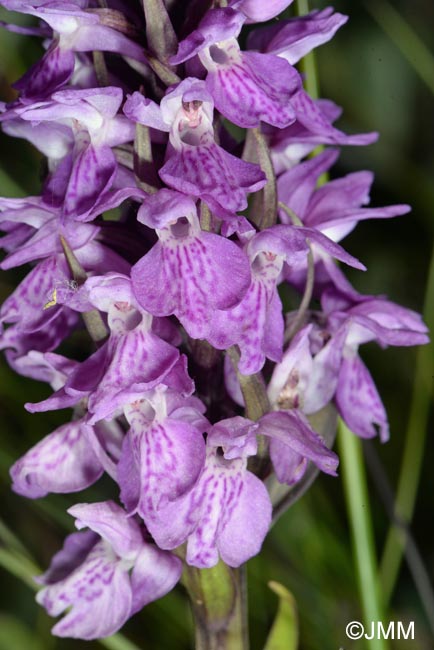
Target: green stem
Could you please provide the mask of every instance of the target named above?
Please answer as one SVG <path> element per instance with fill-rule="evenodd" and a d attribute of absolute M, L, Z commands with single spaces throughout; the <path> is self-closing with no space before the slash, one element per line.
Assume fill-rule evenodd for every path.
<path fill-rule="evenodd" d="M 239 381 L 245 404 L 246 417 L 255 421 L 257 420 L 270 410 L 270 406 L 263 377 L 261 371 L 252 375 L 244 375 L 238 371 L 238 364 L 240 357 L 240 352 L 236 346 L 232 346 L 227 351 L 237 373 L 238 382 Z"/>
<path fill-rule="evenodd" d="M 183 581 L 191 600 L 195 629 L 196 650 L 249 650 L 247 618 L 246 576 L 244 566 L 239 569 L 233 569 L 220 561 L 215 567 L 208 569 L 199 569 L 186 565 L 184 572 Z"/>
<path fill-rule="evenodd" d="M 2 567 L 10 573 L 24 582 L 32 589 L 36 591 L 40 588 L 35 582 L 33 576 L 41 573 L 33 562 L 23 555 L 5 548 L 0 548 L 0 566 Z"/>
<path fill-rule="evenodd" d="M 410 523 L 413 514 L 424 454 L 430 405 L 432 397 L 432 379 L 434 372 L 434 345 L 432 341 L 428 346 L 419 347 L 417 354 L 415 376 L 409 419 L 406 434 L 406 440 L 395 502 L 395 514 L 398 519 Z M 381 563 L 381 581 L 386 603 L 389 602 L 395 586 L 403 556 L 405 537 L 398 527 L 392 526 L 387 537 Z M 434 327 L 434 248 L 433 248 L 427 282 L 425 303 L 423 312 L 425 321 L 429 328 Z"/>
<path fill-rule="evenodd" d="M 319 84 L 316 65 L 315 52 L 312 51 L 304 56 L 300 63 L 300 71 L 305 75 L 304 84 L 305 89 L 312 99 L 319 99 Z M 309 4 L 308 0 L 297 0 L 295 4 L 297 16 L 306 15 L 309 11 Z"/>
<path fill-rule="evenodd" d="M 343 478 L 344 491 L 350 525 L 361 601 L 364 621 L 368 630 L 372 621 L 383 621 L 382 601 L 380 597 L 374 541 L 362 448 L 361 441 L 340 421 L 338 431 L 338 441 L 341 460 L 341 470 Z M 367 640 L 367 646 L 372 650 L 387 650 L 389 644 L 382 638 Z"/>

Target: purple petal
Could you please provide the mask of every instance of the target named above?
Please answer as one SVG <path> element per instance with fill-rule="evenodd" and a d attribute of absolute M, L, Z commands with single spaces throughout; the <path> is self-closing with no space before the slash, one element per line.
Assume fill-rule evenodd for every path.
<path fill-rule="evenodd" d="M 188 37 L 179 43 L 178 51 L 176 55 L 171 57 L 170 62 L 173 65 L 177 65 L 189 59 L 200 52 L 204 49 L 215 44 L 238 36 L 245 20 L 241 14 L 229 8 L 216 8 L 207 11 L 204 17 L 201 21 L 197 30 L 193 31 Z"/>
<path fill-rule="evenodd" d="M 174 152 L 159 172 L 162 179 L 169 186 L 185 194 L 201 198 L 206 202 L 210 199 L 229 211 L 235 212 L 247 208 L 247 193 L 256 191 L 262 188 L 266 182 L 264 174 L 258 165 L 246 162 L 230 154 L 215 144 L 205 146 L 185 146 L 179 151 Z"/>
<path fill-rule="evenodd" d="M 193 338 L 204 338 L 216 309 L 227 309 L 240 300 L 246 291 L 250 281 L 250 271 L 247 257 L 233 242 L 212 233 L 203 232 L 196 236 L 188 236 L 184 239 L 175 240 L 168 245 L 164 245 L 159 241 L 132 269 L 131 274 L 134 292 L 138 301 L 145 310 L 157 316 L 166 316 L 174 313 L 181 321 Z"/>
<path fill-rule="evenodd" d="M 52 98 L 58 105 L 56 110 L 55 106 L 50 110 L 63 112 L 68 110 L 73 120 L 75 115 L 76 119 L 83 120 L 89 120 L 89 127 L 93 129 L 101 124 L 101 117 L 108 119 L 115 117 L 121 105 L 123 98 L 123 92 L 121 88 L 117 86 L 108 86 L 104 87 L 79 89 L 69 88 L 56 92 Z M 73 109 L 67 109 L 69 105 Z"/>
<path fill-rule="evenodd" d="M 359 260 L 348 253 L 339 245 L 324 235 L 318 230 L 299 227 L 300 233 L 304 233 L 305 237 L 313 242 L 317 246 L 318 246 L 329 255 L 354 268 L 361 270 L 366 270 L 366 268 Z"/>
<path fill-rule="evenodd" d="M 162 189 L 144 200 L 138 212 L 137 220 L 151 228 L 156 229 L 160 229 L 183 217 L 187 217 L 187 215 L 197 215 L 196 203 L 188 196 L 168 189 Z"/>
<path fill-rule="evenodd" d="M 75 52 L 89 52 L 93 50 L 107 52 L 113 52 L 117 54 L 143 62 L 147 61 L 143 47 L 138 43 L 136 43 L 117 30 L 104 25 L 86 25 L 82 23 L 74 35 L 72 45 Z"/>
<path fill-rule="evenodd" d="M 322 11 L 315 11 L 300 17 L 287 20 L 282 20 L 273 25 L 253 31 L 249 35 L 247 43 L 249 48 L 282 56 L 292 65 L 296 63 L 314 48 L 330 40 L 339 28 L 349 20 L 347 16 L 333 12 L 332 8 L 328 8 Z"/>
<path fill-rule="evenodd" d="M 66 358 L 60 355 L 52 353 L 48 353 L 44 354 L 38 351 L 32 350 L 25 355 L 14 360 L 13 369 L 23 376 L 31 378 L 48 383 L 56 390 L 64 385 L 67 377 L 72 371 L 77 366 L 78 362 Z"/>
<path fill-rule="evenodd" d="M 18 493 L 29 498 L 39 498 L 51 492 L 58 493 L 79 491 L 93 484 L 103 474 L 103 469 L 89 444 L 86 434 L 80 421 L 64 424 L 33 447 L 13 465 L 10 471 L 13 482 L 12 488 Z"/>
<path fill-rule="evenodd" d="M 79 530 L 86 527 L 97 533 L 112 546 L 118 556 L 124 558 L 130 558 L 142 548 L 143 540 L 139 526 L 133 518 L 129 517 L 121 507 L 112 501 L 88 504 L 77 504 L 68 509 L 68 513 L 76 519 L 75 525 Z"/>
<path fill-rule="evenodd" d="M 151 545 L 145 545 L 136 558 L 131 576 L 131 585 L 133 596 L 133 600 L 131 608 L 131 615 L 140 610 L 147 604 L 163 596 L 170 591 L 180 579 L 182 571 L 182 563 L 180 559 Z"/>
<path fill-rule="evenodd" d="M 195 387 L 194 381 L 191 378 L 188 373 L 188 360 L 186 355 L 182 354 L 169 372 L 164 377 L 163 383 L 178 393 L 186 397 L 193 394 Z"/>
<path fill-rule="evenodd" d="M 156 421 L 150 425 L 139 421 L 136 417 L 132 423 L 132 448 L 138 450 L 138 459 L 140 475 L 140 499 L 138 505 L 138 511 L 146 523 L 154 511 L 164 506 L 167 502 L 179 497 L 192 488 L 203 468 L 205 457 L 205 446 L 202 434 L 200 430 L 186 422 L 169 418 L 161 422 Z M 128 483 L 128 476 L 120 476 L 121 488 Z"/>
<path fill-rule="evenodd" d="M 337 455 L 328 449 L 319 435 L 313 431 L 307 419 L 297 410 L 270 412 L 259 419 L 260 426 L 258 433 L 272 438 L 270 452 L 278 480 L 283 483 L 292 484 L 301 478 L 305 468 L 304 459 L 310 460 L 316 464 L 318 468 L 327 473 L 335 476 L 338 463 Z"/>
<path fill-rule="evenodd" d="M 243 52 L 239 63 L 234 63 L 229 66 L 217 66 L 216 71 L 210 71 L 206 80 L 207 87 L 214 100 L 216 108 L 227 118 L 237 125 L 248 128 L 259 126 L 260 121 L 282 128 L 295 121 L 295 113 L 291 102 L 291 98 L 301 85 L 299 74 L 285 61 L 279 57 L 272 55 L 249 52 Z"/>
<path fill-rule="evenodd" d="M 318 178 L 331 167 L 338 158 L 339 152 L 333 149 L 329 149 L 309 160 L 299 164 L 280 176 L 278 180 L 278 190 L 279 200 L 291 209 L 303 223 L 305 220 L 307 207 L 317 184 Z M 283 223 L 291 223 L 288 215 L 281 209 L 280 216 Z"/>
<path fill-rule="evenodd" d="M 275 17 L 291 4 L 293 0 L 267 0 L 267 3 L 262 0 L 232 0 L 231 5 L 246 15 L 250 22 L 264 22 Z"/>
<path fill-rule="evenodd" d="M 343 352 L 349 329 L 349 325 L 343 325 L 335 334 L 315 356 L 314 359 L 308 385 L 304 392 L 302 405 L 303 411 L 307 414 L 315 413 L 331 401 L 336 390 Z"/>
<path fill-rule="evenodd" d="M 378 341 L 384 344 L 406 346 L 424 344 L 429 341 L 427 334 L 428 330 L 420 314 L 390 301 L 383 299 L 366 300 L 353 308 L 349 311 L 354 321 L 372 331 L 375 335 Z M 357 334 L 351 330 L 350 343 L 356 342 Z"/>
<path fill-rule="evenodd" d="M 282 360 L 284 337 L 284 330 L 285 326 L 283 314 L 283 307 L 277 290 L 273 295 L 267 309 L 267 320 L 264 333 L 263 344 L 264 353 L 266 357 L 278 363 Z"/>
<path fill-rule="evenodd" d="M 120 498 L 128 513 L 136 512 L 138 503 L 141 495 L 140 484 L 140 480 L 139 463 L 137 462 L 138 450 L 133 447 L 133 435 L 129 432 L 124 437 L 121 454 L 117 467 L 117 481 L 120 487 Z"/>
<path fill-rule="evenodd" d="M 272 510 L 269 495 L 262 481 L 250 472 L 246 472 L 241 492 L 238 496 L 236 508 L 219 534 L 218 548 L 222 561 L 232 567 L 238 567 L 249 558 L 254 556 L 260 552 L 262 544 L 271 524 L 271 514 Z"/>
<path fill-rule="evenodd" d="M 102 541 L 96 544 L 85 559 L 84 563 L 63 580 L 44 589 L 37 594 L 37 602 L 45 607 L 50 615 L 57 616 L 70 606 L 70 611 L 52 628 L 52 633 L 57 636 L 78 638 L 88 640 L 109 636 L 115 632 L 123 625 L 130 615 L 132 603 L 132 595 L 129 577 L 122 565 L 114 560 L 110 547 Z"/>
<path fill-rule="evenodd" d="M 46 412 L 46 411 L 57 410 L 71 407 L 75 405 L 80 401 L 81 397 L 80 395 L 70 395 L 66 393 L 64 388 L 61 388 L 48 398 L 37 403 L 25 403 L 24 406 L 27 411 L 31 413 Z"/>
<path fill-rule="evenodd" d="M 43 309 L 52 297 L 53 290 L 68 279 L 65 273 L 65 266 L 54 256 L 37 265 L 25 278 L 11 296 L 3 303 L 0 313 L 2 322 L 12 323 L 17 322 L 21 330 L 30 332 L 40 329 L 45 326 L 58 315 L 59 310 L 63 308 L 56 305 L 48 309 Z"/>
<path fill-rule="evenodd" d="M 324 143 L 328 143 L 362 145 L 370 144 L 378 139 L 378 133 L 374 132 L 363 134 L 349 136 L 334 128 L 321 110 L 320 106 L 314 102 L 304 90 L 300 90 L 292 99 L 292 104 L 296 114 L 297 120 L 310 132 L 319 135 L 324 138 Z"/>
<path fill-rule="evenodd" d="M 14 120 L 13 119 L 3 123 L 2 127 L 4 132 L 14 137 L 24 138 L 32 144 L 42 153 L 49 158 L 58 161 L 64 158 L 72 149 L 74 141 L 73 135 L 70 128 L 64 124 L 27 122 L 18 119 Z"/>
<path fill-rule="evenodd" d="M 16 251 L 5 258 L 1 264 L 1 268 L 6 269 L 48 257 L 54 259 L 54 253 L 63 253 L 60 236 L 63 236 L 73 250 L 80 248 L 88 243 L 98 235 L 100 231 L 99 227 L 88 224 L 80 224 L 74 223 L 73 227 L 67 225 L 63 229 L 60 225 L 58 218 L 52 218 L 36 230 L 32 230 L 31 234 L 27 239 Z"/>
<path fill-rule="evenodd" d="M 305 225 L 314 227 L 318 227 L 322 222 L 330 220 L 330 215 L 353 208 L 360 208 L 361 205 L 369 203 L 370 197 L 370 190 L 374 177 L 372 172 L 366 171 L 362 171 L 349 174 L 345 177 L 333 180 L 316 189 L 309 204 L 309 215 L 305 221 Z"/>
<path fill-rule="evenodd" d="M 112 416 L 116 409 L 128 402 L 138 398 L 143 390 L 147 390 L 160 383 L 176 362 L 179 357 L 179 353 L 177 349 L 150 333 L 138 328 L 122 336 L 111 336 L 107 344 L 105 366 L 99 368 L 104 374 L 98 381 L 98 364 L 96 356 L 102 348 L 86 361 L 82 365 L 78 371 L 71 376 L 66 385 L 66 390 L 71 394 L 83 394 L 92 386 L 88 406 L 91 417 L 89 423 L 91 424 L 101 419 Z M 87 385 L 85 375 L 91 372 L 91 383 Z"/>
<path fill-rule="evenodd" d="M 218 422 L 209 430 L 207 438 L 207 444 L 216 447 L 222 447 L 224 456 L 227 460 L 231 460 L 235 458 L 245 458 L 256 455 L 257 451 L 256 430 L 258 425 L 246 418 L 240 416 L 236 416 Z"/>
<path fill-rule="evenodd" d="M 51 561 L 49 569 L 41 576 L 36 577 L 35 581 L 40 584 L 48 585 L 56 583 L 65 578 L 73 571 L 82 564 L 89 552 L 95 545 L 99 538 L 97 534 L 90 530 L 88 531 L 82 531 L 73 533 L 67 536 L 64 542 L 63 548 L 54 555 Z"/>
<path fill-rule="evenodd" d="M 330 239 L 334 241 L 339 241 L 349 234 L 355 227 L 359 221 L 371 219 L 387 219 L 406 214 L 411 211 L 410 206 L 403 204 L 377 208 L 365 208 L 351 209 L 340 214 L 330 218 L 330 221 L 322 223 L 320 227 L 321 231 Z"/>
<path fill-rule="evenodd" d="M 83 149 L 75 159 L 70 177 L 64 202 L 64 216 L 70 217 L 88 212 L 95 204 L 100 196 L 112 183 L 116 170 L 116 160 L 111 148 L 105 145 L 96 147 L 89 145 Z"/>
<path fill-rule="evenodd" d="M 39 99 L 47 97 L 67 83 L 71 77 L 74 69 L 75 57 L 72 51 L 68 49 L 63 49 L 54 41 L 52 45 L 42 58 L 42 59 L 32 66 L 18 81 L 13 84 L 15 88 L 21 92 L 21 101 L 31 98 L 35 98 Z"/>
<path fill-rule="evenodd" d="M 389 429 L 387 417 L 384 407 L 375 385 L 369 372 L 359 357 L 355 355 L 350 358 L 344 358 L 342 362 L 336 394 L 336 403 L 341 416 L 353 433 L 363 438 L 373 438 L 379 433 L 381 442 L 386 442 L 389 438 Z"/>
<path fill-rule="evenodd" d="M 161 131 L 170 131 L 170 124 L 167 124 L 164 120 L 161 113 L 161 108 L 156 103 L 149 99 L 144 97 L 142 94 L 136 91 L 132 95 L 128 96 L 127 100 L 124 105 L 123 110 L 126 116 L 133 121 Z"/>

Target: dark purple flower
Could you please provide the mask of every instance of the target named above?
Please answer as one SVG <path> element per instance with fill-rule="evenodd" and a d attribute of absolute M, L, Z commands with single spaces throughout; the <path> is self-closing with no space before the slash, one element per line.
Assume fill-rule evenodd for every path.
<path fill-rule="evenodd" d="M 290 99 L 301 86 L 301 80 L 296 70 L 283 59 L 274 55 L 240 50 L 237 39 L 245 19 L 243 15 L 230 8 L 221 8 L 208 11 L 196 30 L 189 35 L 185 40 L 180 42 L 178 52 L 170 61 L 174 64 L 179 64 L 197 55 L 208 72 L 206 79 L 206 86 L 214 101 L 216 108 L 226 117 L 234 123 L 243 127 L 257 127 L 262 121 L 280 128 L 286 126 L 295 120 L 295 113 Z"/>
<path fill-rule="evenodd" d="M 52 36 L 52 41 L 42 59 L 32 66 L 20 80 L 15 83 L 15 88 L 21 91 L 20 101 L 27 103 L 33 99 L 43 99 L 66 84 L 72 77 L 77 59 L 74 53 L 98 51 L 113 52 L 145 63 L 146 59 L 143 48 L 113 26 L 113 16 L 120 18 L 119 14 L 99 9 L 87 9 L 89 2 L 80 0 L 69 0 L 65 2 L 47 0 L 26 2 L 22 0 L 2 0 L 1 4 L 9 10 L 32 15 L 44 21 L 49 26 L 32 32 L 42 36 Z"/>
<path fill-rule="evenodd" d="M 45 190 L 45 197 L 47 202 L 62 206 L 62 212 L 65 217 L 78 216 L 89 213 L 97 202 L 101 194 L 109 190 L 113 183 L 117 169 L 117 163 L 112 147 L 131 141 L 134 137 L 134 125 L 122 115 L 117 114 L 123 99 L 123 93 L 120 87 L 110 87 L 87 89 L 66 89 L 54 93 L 49 100 L 22 106 L 15 106 L 2 115 L 4 131 L 11 135 L 27 138 L 44 153 L 49 157 L 51 174 Z"/>
<path fill-rule="evenodd" d="M 327 171 L 336 160 L 338 153 L 335 149 L 329 149 L 311 159 L 300 164 L 281 175 L 278 180 L 279 199 L 293 211 L 303 224 L 324 234 L 333 241 L 339 241 L 354 229 L 359 221 L 374 218 L 384 219 L 406 214 L 411 209 L 406 205 L 395 205 L 377 208 L 364 207 L 369 201 L 369 193 L 373 178 L 372 172 L 356 172 L 317 187 L 317 181 L 321 174 Z M 355 299 L 357 294 L 332 260 L 328 252 L 319 250 L 317 244 L 313 241 L 312 245 L 317 271 L 315 278 L 316 291 L 319 296 L 325 284 L 333 284 L 350 297 Z M 291 283 L 298 287 L 303 287 L 305 283 L 306 264 L 297 267 L 293 267 L 286 276 Z M 291 220 L 284 210 L 280 210 L 280 218 L 286 224 Z"/>
<path fill-rule="evenodd" d="M 247 43 L 249 49 L 257 50 L 264 53 L 274 54 L 286 59 L 291 65 L 295 64 L 313 49 L 331 39 L 339 28 L 348 21 L 348 17 L 333 11 L 332 6 L 321 11 L 316 10 L 299 17 L 279 21 L 267 26 L 253 30 L 248 36 Z"/>
<path fill-rule="evenodd" d="M 261 369 L 267 357 L 274 361 L 280 361 L 282 356 L 284 322 L 283 324 L 282 306 L 277 290 L 277 286 L 284 263 L 292 267 L 304 266 L 309 251 L 308 238 L 329 254 L 357 268 L 364 268 L 360 263 L 316 230 L 290 226 L 276 225 L 252 236 L 245 249 L 251 263 L 252 279 L 248 290 L 239 304 L 225 311 L 216 310 L 212 320 L 212 325 L 206 338 L 217 349 L 226 349 L 235 344 L 239 346 L 241 353 L 238 369 L 243 374 L 253 374 Z"/>
<path fill-rule="evenodd" d="M 132 120 L 162 131 L 169 132 L 171 148 L 167 153 L 167 161 L 159 171 L 162 180 L 171 187 L 185 194 L 201 198 L 209 204 L 219 217 L 224 218 L 227 213 L 247 208 L 247 193 L 261 189 L 265 183 L 265 177 L 259 166 L 244 161 L 230 154 L 215 143 L 213 125 L 213 114 L 214 102 L 203 81 L 188 77 L 163 97 L 160 107 L 137 92 L 129 97 L 124 107 L 125 114 Z"/>
<path fill-rule="evenodd" d="M 174 368 L 180 357 L 179 352 L 176 348 L 152 332 L 152 316 L 139 308 L 133 296 L 130 278 L 117 274 L 109 274 L 106 276 L 89 278 L 75 296 L 69 298 L 68 305 L 80 311 L 89 311 L 92 307 L 107 312 L 110 335 L 107 341 L 94 353 L 74 370 L 68 379 L 62 391 L 78 401 L 84 397 L 88 397 L 89 423 L 94 423 L 103 418 L 112 417 L 119 408 L 140 398 L 143 392 L 157 386 Z"/>
<path fill-rule="evenodd" d="M 57 286 L 68 286 L 69 278 L 67 274 L 66 263 L 58 257 L 53 257 L 40 262 L 24 279 L 11 296 L 6 299 L 0 310 L 0 349 L 13 348 L 20 356 L 32 349 L 39 350 L 44 352 L 54 350 L 71 332 L 77 323 L 78 317 L 71 310 L 60 306 L 54 301 L 51 309 L 44 309 L 52 300 L 53 293 Z M 9 325 L 5 330 L 4 324 Z"/>

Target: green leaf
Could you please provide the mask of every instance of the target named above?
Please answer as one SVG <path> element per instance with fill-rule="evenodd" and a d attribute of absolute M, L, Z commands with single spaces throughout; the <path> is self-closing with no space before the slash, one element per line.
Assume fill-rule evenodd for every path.
<path fill-rule="evenodd" d="M 269 588 L 279 597 L 279 602 L 277 614 L 269 634 L 267 640 L 264 650 L 297 650 L 299 633 L 298 628 L 298 620 L 296 604 L 294 597 L 284 586 L 274 580 L 268 583 Z"/>
<path fill-rule="evenodd" d="M 384 621 L 383 606 L 383 600 L 378 575 L 376 552 L 367 481 L 361 440 L 354 435 L 341 419 L 338 425 L 338 434 L 339 454 L 341 461 L 340 465 L 348 516 L 352 537 L 354 560 L 358 580 L 360 599 L 365 625 L 372 621 Z M 367 639 L 366 647 L 372 650 L 387 650 L 390 646 L 386 638 L 379 637 Z"/>

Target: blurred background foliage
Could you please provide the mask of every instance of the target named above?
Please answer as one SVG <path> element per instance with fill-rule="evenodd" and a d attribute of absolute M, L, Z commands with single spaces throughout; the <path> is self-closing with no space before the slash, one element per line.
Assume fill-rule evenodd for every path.
<path fill-rule="evenodd" d="M 363 222 L 345 241 L 345 247 L 368 266 L 367 273 L 351 272 L 350 279 L 361 292 L 388 295 L 390 299 L 419 311 L 423 309 L 434 230 L 433 207 L 434 136 L 433 123 L 434 62 L 427 49 L 434 25 L 433 0 L 394 0 L 393 6 L 382 1 L 335 0 L 334 9 L 350 15 L 350 20 L 329 43 L 316 50 L 321 96 L 332 99 L 345 109 L 338 126 L 347 132 L 380 131 L 380 142 L 365 148 L 345 148 L 332 175 L 340 175 L 359 169 L 372 169 L 376 175 L 371 204 L 408 203 L 414 207 L 411 214 L 391 221 Z M 350 642 L 344 634 L 347 622 L 362 618 L 341 478 L 319 477 L 312 489 L 280 519 L 265 542 L 263 553 L 248 564 L 249 599 L 252 650 L 262 649 L 277 606 L 277 598 L 267 587 L 268 580 L 277 580 L 291 590 L 298 604 L 302 650 L 364 649 L 363 642 Z M 98 643 L 54 639 L 49 632 L 53 622 L 34 601 L 34 590 L 27 576 L 46 568 L 72 524 L 64 510 L 76 501 L 78 496 L 53 496 L 33 502 L 11 493 L 8 467 L 33 444 L 69 417 L 66 412 L 29 415 L 23 408 L 23 402 L 40 400 L 49 394 L 47 386 L 16 376 L 1 359 L 0 372 L 1 443 L 0 460 L 1 517 L 0 532 L 0 650 L 61 650 L 103 647 Z M 391 484 L 396 489 L 404 449 L 415 377 L 416 349 L 382 349 L 368 345 L 361 352 L 378 386 L 390 418 L 391 440 L 386 446 L 372 441 Z M 191 648 L 193 644 L 189 609 L 183 589 L 179 588 L 134 617 L 122 630 L 141 649 Z M 434 532 L 433 528 L 434 460 L 430 420 L 423 417 L 409 428 L 409 449 L 423 426 L 427 434 L 417 501 L 411 529 L 425 562 L 428 576 L 434 576 Z M 41 158 L 28 143 L 0 135 L 0 195 L 13 196 L 39 193 Z M 428 621 L 409 571 L 403 563 L 385 620 L 415 621 L 416 640 L 391 642 L 391 648 L 433 648 Z M 10 86 L 41 54 L 40 40 L 0 31 L 0 99 L 8 101 L 15 97 Z M 381 557 L 390 523 L 371 474 L 369 488 L 377 553 Z M 103 480 L 77 500 L 101 501 L 114 493 L 110 482 Z M 0 300 L 6 299 L 26 271 L 1 273 Z M 433 379 L 432 346 L 424 348 L 419 362 Z M 115 639 L 105 645 L 116 650 L 131 650 L 126 641 Z M 310 2 L 311 8 L 323 8 L 327 3 L 317 0 Z M 432 384 L 425 389 L 432 397 Z"/>

